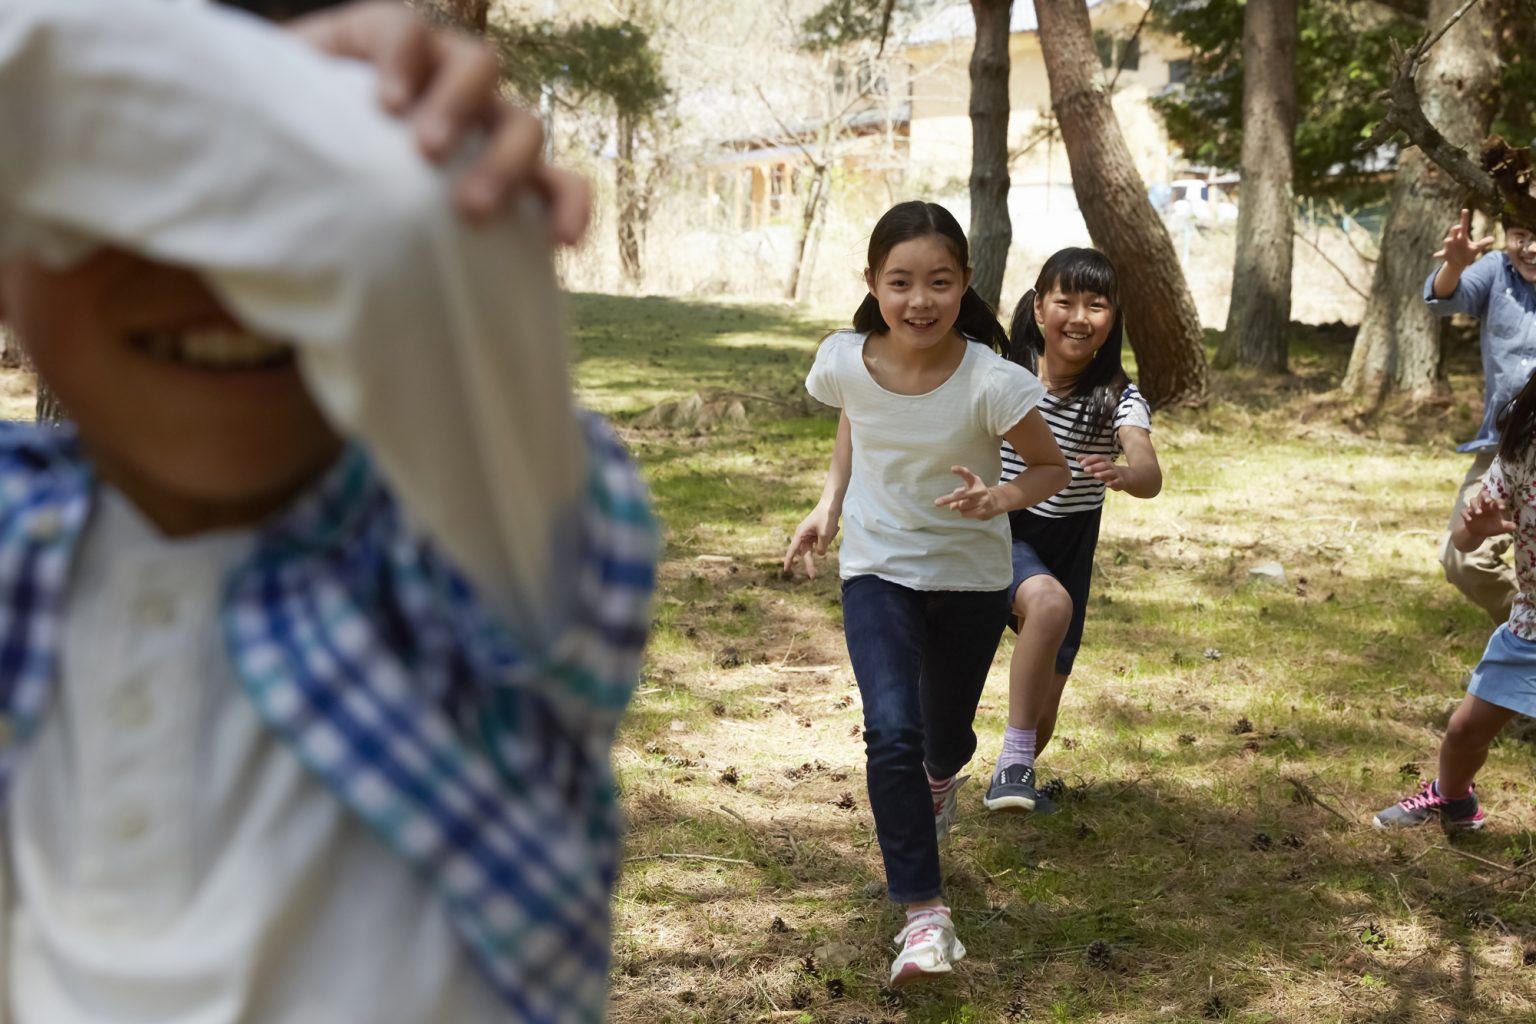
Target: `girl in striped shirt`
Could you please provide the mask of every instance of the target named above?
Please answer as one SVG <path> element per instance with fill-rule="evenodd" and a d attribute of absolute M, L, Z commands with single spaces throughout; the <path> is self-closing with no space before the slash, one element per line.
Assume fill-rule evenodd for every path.
<path fill-rule="evenodd" d="M 1010 663 L 1009 724 L 984 804 L 991 810 L 1046 810 L 1046 799 L 1036 791 L 1034 761 L 1053 733 L 1061 697 L 1081 641 L 1105 487 L 1146 499 L 1158 494 L 1163 479 L 1150 436 L 1150 409 L 1122 368 L 1123 329 L 1115 269 L 1106 256 L 1092 249 L 1068 248 L 1053 254 L 1014 311 L 1011 331 L 1013 358 L 1036 373 L 1048 391 L 1039 407 L 1072 470 L 1071 484 L 1046 501 L 1011 513 L 1013 578 L 1011 590 L 1013 625 L 1019 635 Z M 1006 441 L 1001 445 L 1004 481 L 1026 467 Z"/>

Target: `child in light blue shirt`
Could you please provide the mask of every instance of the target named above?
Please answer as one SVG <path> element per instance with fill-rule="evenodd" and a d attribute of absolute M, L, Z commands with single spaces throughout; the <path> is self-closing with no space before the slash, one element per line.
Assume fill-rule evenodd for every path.
<path fill-rule="evenodd" d="M 1448 231 L 1443 247 L 1434 255 L 1444 261 L 1426 280 L 1423 297 L 1435 315 L 1468 314 L 1480 319 L 1480 347 L 1484 376 L 1485 412 L 1476 437 L 1457 448 L 1475 457 L 1459 489 L 1450 520 L 1454 526 L 1470 498 L 1476 494 L 1500 443 L 1497 420 L 1536 368 L 1536 232 L 1504 215 L 1505 246 L 1502 252 L 1488 252 L 1495 240 L 1490 236 L 1476 241 L 1471 236 L 1469 211 L 1463 209 L 1459 223 Z M 1509 545 L 1502 536 L 1464 554 L 1450 542 L 1449 526 L 1440 557 L 1447 579 L 1499 624 L 1507 620 L 1517 589 L 1512 568 L 1503 556 Z"/>

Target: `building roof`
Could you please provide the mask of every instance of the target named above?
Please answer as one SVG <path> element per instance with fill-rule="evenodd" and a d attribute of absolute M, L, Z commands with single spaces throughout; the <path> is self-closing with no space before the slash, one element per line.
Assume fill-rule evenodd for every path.
<path fill-rule="evenodd" d="M 905 45 L 923 45 L 975 37 L 975 25 L 973 12 L 969 3 L 958 3 L 946 7 L 920 22 L 908 33 L 903 41 Z M 1038 31 L 1038 21 L 1033 0 L 1014 0 L 1010 20 L 1010 34 Z M 1100 7 L 1106 0 L 1088 0 L 1088 8 Z"/>

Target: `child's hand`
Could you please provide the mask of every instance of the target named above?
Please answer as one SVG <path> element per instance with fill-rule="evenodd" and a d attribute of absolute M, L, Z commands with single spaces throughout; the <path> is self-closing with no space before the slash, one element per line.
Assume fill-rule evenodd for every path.
<path fill-rule="evenodd" d="M 485 147 L 458 176 L 454 195 L 463 214 L 483 221 L 505 210 L 527 188 L 541 195 L 547 205 L 551 237 L 561 244 L 575 244 L 584 233 L 590 216 L 591 190 L 583 178 L 550 167 L 542 160 L 543 125 L 535 115 L 500 98 L 498 61 L 488 45 L 462 33 L 436 28 L 402 5 L 386 0 L 349 4 L 296 19 L 288 27 L 316 48 L 331 55 L 366 61 L 377 69 L 381 99 L 386 109 L 400 116 L 410 115 L 420 149 L 428 158 L 439 162 L 454 153 L 467 134 L 477 129 L 485 131 Z"/>
<path fill-rule="evenodd" d="M 1480 491 L 1463 508 L 1461 514 L 1463 526 L 1474 537 L 1482 539 L 1503 534 L 1514 533 L 1517 523 L 1504 518 L 1505 504 L 1484 489 Z"/>
<path fill-rule="evenodd" d="M 950 493 L 935 499 L 935 505 L 952 507 L 966 518 L 987 520 L 1003 511 L 993 490 L 965 466 L 951 466 L 951 472 L 960 477 L 963 483 Z"/>
<path fill-rule="evenodd" d="M 813 580 L 816 576 L 814 557 L 826 556 L 828 547 L 838 530 L 838 516 L 823 504 L 819 505 L 801 522 L 792 536 L 783 565 L 783 572 L 787 575 L 791 574 L 794 560 L 798 557 L 803 559 L 803 565 L 807 576 Z"/>
<path fill-rule="evenodd" d="M 1080 457 L 1078 461 L 1083 470 L 1113 490 L 1119 491 L 1123 490 L 1122 469 L 1108 457 L 1100 454 L 1092 454 Z"/>
<path fill-rule="evenodd" d="M 1450 228 L 1445 238 L 1441 249 L 1435 252 L 1432 256 L 1442 260 L 1450 269 L 1458 274 L 1472 264 L 1493 246 L 1495 240 L 1490 236 L 1477 241 L 1471 240 L 1470 211 L 1464 208 L 1461 212 L 1459 223 Z"/>

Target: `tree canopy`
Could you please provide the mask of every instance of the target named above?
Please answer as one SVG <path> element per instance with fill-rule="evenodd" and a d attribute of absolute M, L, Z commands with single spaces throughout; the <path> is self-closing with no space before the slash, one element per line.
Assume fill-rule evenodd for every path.
<path fill-rule="evenodd" d="M 1305 0 L 1300 4 L 1296 73 L 1298 119 L 1295 138 L 1295 186 L 1300 196 L 1336 192 L 1379 168 L 1380 154 L 1362 150 L 1361 142 L 1375 124 L 1374 98 L 1387 87 L 1392 75 L 1391 39 L 1413 40 L 1423 24 L 1382 5 L 1356 3 L 1349 0 Z M 1243 0 L 1172 0 L 1159 5 L 1155 17 L 1158 28 L 1181 37 L 1191 49 L 1189 74 L 1182 89 L 1154 99 L 1154 107 L 1163 115 L 1171 140 L 1192 160 L 1226 169 L 1239 168 L 1242 143 L 1243 54 L 1242 50 Z"/>

